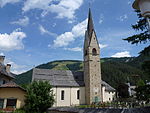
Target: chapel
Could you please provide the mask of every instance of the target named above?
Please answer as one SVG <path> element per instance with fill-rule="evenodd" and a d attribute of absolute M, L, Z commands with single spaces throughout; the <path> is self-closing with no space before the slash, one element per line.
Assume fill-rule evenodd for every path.
<path fill-rule="evenodd" d="M 116 90 L 107 83 L 101 79 L 101 72 L 100 53 L 100 49 L 98 40 L 94 29 L 94 25 L 91 10 L 89 9 L 87 29 L 85 33 L 85 37 L 83 50 L 84 66 L 83 72 L 76 72 L 69 70 L 58 70 L 42 69 L 34 68 L 33 71 L 32 77 L 32 81 L 37 80 L 44 80 L 49 81 L 53 88 L 53 92 L 55 96 L 55 102 L 54 106 L 56 107 L 61 106 L 72 106 L 85 104 L 88 105 L 93 103 L 106 102 L 110 102 L 116 99 Z"/>

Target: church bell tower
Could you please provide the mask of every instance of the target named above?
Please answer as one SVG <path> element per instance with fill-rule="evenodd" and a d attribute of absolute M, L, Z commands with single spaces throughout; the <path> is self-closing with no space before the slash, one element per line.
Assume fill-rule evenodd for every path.
<path fill-rule="evenodd" d="M 89 8 L 88 23 L 87 30 L 85 34 L 84 47 L 84 74 L 85 90 L 85 96 L 86 104 L 92 104 L 93 102 L 97 102 L 95 103 L 102 101 L 101 84 L 101 73 L 100 56 L 100 49 L 99 44 L 97 39 L 95 29 L 94 31 L 94 26 L 91 11 Z"/>

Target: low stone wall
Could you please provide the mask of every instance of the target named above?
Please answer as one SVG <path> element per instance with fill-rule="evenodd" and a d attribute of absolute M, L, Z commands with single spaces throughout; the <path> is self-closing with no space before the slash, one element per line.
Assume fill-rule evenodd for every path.
<path fill-rule="evenodd" d="M 69 108 L 66 107 L 62 108 L 50 108 L 48 111 L 48 113 L 150 113 L 150 107 L 138 108 L 125 109 L 121 109 L 107 108 L 96 108 L 98 109 L 94 108 Z"/>

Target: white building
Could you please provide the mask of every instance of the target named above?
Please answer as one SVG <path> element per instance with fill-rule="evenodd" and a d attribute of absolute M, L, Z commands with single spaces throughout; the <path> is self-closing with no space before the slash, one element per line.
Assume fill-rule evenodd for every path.
<path fill-rule="evenodd" d="M 88 24 L 87 29 L 85 36 L 84 47 L 84 72 L 80 72 L 66 71 L 58 70 L 40 69 L 36 69 L 38 68 L 33 69 L 32 81 L 35 80 L 46 80 L 51 82 L 49 83 L 53 86 L 53 90 L 55 95 L 55 102 L 54 106 L 71 106 L 85 104 L 91 104 L 93 103 L 113 101 L 116 97 L 115 89 L 105 82 L 101 80 L 101 74 L 100 55 L 100 49 L 99 45 L 94 28 L 91 11 L 89 10 Z"/>
<path fill-rule="evenodd" d="M 85 88 L 83 72 L 79 72 L 67 71 L 58 70 L 40 69 L 34 68 L 33 71 L 32 80 L 46 80 L 50 81 L 50 83 L 53 87 L 53 92 L 55 95 L 55 102 L 54 106 L 72 106 L 86 104 L 85 97 Z M 103 81 L 102 82 L 102 102 L 109 102 L 116 98 L 116 94 L 115 92 L 116 90 L 110 86 L 110 85 Z M 92 101 L 95 102 L 95 100 Z"/>

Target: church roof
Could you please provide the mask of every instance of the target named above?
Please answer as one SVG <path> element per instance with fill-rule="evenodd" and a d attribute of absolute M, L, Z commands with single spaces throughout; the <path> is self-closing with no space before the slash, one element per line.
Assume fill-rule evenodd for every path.
<path fill-rule="evenodd" d="M 106 87 L 105 88 L 105 91 L 115 91 L 115 89 L 109 85 L 109 84 L 104 81 L 102 81 L 102 86 Z"/>
<path fill-rule="evenodd" d="M 84 81 L 84 76 L 83 72 L 77 72 L 66 70 L 58 70 L 42 69 L 34 68 L 33 71 L 32 80 L 46 80 L 51 82 L 49 83 L 53 86 L 64 87 L 72 87 L 85 86 Z M 105 86 L 107 91 L 115 91 L 115 89 L 110 86 L 110 85 L 103 81 L 102 80 L 102 85 Z"/>
<path fill-rule="evenodd" d="M 75 86 L 73 87 L 78 86 L 84 86 L 84 80 L 82 74 L 83 76 L 83 72 L 75 72 L 71 71 L 57 70 L 43 69 L 39 69 L 35 68 L 33 71 L 32 81 L 33 80 L 47 80 L 51 82 L 49 83 L 53 86 Z"/>
<path fill-rule="evenodd" d="M 10 72 L 9 74 L 6 70 L 6 66 L 4 64 L 0 63 L 0 74 L 2 74 L 6 76 L 12 78 L 16 78 L 14 77 L 15 75 L 14 74 Z"/>

